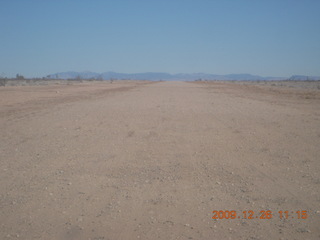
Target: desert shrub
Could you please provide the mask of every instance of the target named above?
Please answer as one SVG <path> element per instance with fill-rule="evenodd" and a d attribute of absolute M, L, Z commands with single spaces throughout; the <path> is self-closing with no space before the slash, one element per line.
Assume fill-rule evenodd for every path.
<path fill-rule="evenodd" d="M 24 76 L 19 74 L 17 74 L 16 77 L 16 79 L 20 80 L 24 80 Z"/>
<path fill-rule="evenodd" d="M 0 86 L 5 86 L 7 82 L 7 79 L 5 78 L 1 78 L 0 81 Z"/>

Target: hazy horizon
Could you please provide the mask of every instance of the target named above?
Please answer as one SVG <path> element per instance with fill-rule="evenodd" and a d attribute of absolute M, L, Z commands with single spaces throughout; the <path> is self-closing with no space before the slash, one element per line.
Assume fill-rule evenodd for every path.
<path fill-rule="evenodd" d="M 0 47 L 0 76 L 13 77 L 18 74 L 28 77 L 41 77 L 58 72 L 75 71 L 80 72 L 89 71 L 102 73 L 108 71 L 125 73 L 162 72 L 173 74 L 182 73 L 200 73 L 224 75 L 245 73 L 262 76 L 288 77 L 295 75 L 320 76 L 320 32 L 319 28 L 320 16 L 318 12 L 320 1 L 300 1 L 296 0 L 268 1 L 202 1 L 181 0 L 173 1 L 149 1 L 143 0 L 131 1 L 127 0 L 117 1 L 87 1 L 83 0 L 68 2 L 60 0 L 49 2 L 31 0 L 29 1 L 3 1 L 0 5 L 0 26 L 1 30 Z"/>

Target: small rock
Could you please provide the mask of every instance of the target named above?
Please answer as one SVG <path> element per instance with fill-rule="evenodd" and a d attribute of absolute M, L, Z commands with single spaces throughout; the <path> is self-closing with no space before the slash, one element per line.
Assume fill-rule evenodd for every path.
<path fill-rule="evenodd" d="M 311 231 L 309 229 L 303 228 L 299 228 L 298 227 L 297 232 L 302 233 L 306 233 L 306 232 L 310 233 Z"/>

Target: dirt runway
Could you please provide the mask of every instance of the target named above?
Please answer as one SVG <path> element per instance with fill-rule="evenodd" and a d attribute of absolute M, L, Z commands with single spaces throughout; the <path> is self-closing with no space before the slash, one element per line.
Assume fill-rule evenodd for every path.
<path fill-rule="evenodd" d="M 144 82 L 116 81 L 112 83 L 87 83 L 67 85 L 4 87 L 0 89 L 0 239 L 122 240 L 127 239 L 211 239 L 320 239 L 320 90 L 310 90 L 222 83 L 195 82 Z"/>

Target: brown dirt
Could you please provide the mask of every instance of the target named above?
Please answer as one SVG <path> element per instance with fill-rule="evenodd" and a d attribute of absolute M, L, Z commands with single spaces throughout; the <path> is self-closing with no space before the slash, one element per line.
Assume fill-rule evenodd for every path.
<path fill-rule="evenodd" d="M 160 82 L 151 84 L 144 82 L 119 82 L 112 83 L 90 83 L 66 85 L 12 87 L 0 87 L 0 162 L 0 239 L 209 239 L 320 239 L 320 234 L 320 104 L 319 91 L 296 89 L 221 83 Z M 214 210 L 235 210 L 238 214 L 236 219 L 212 219 Z M 259 219 L 262 210 L 271 210 L 273 215 L 272 219 Z M 243 211 L 255 211 L 254 219 L 243 219 Z M 296 211 L 307 210 L 308 219 L 298 219 Z M 279 210 L 289 211 L 289 219 L 279 219 Z"/>

